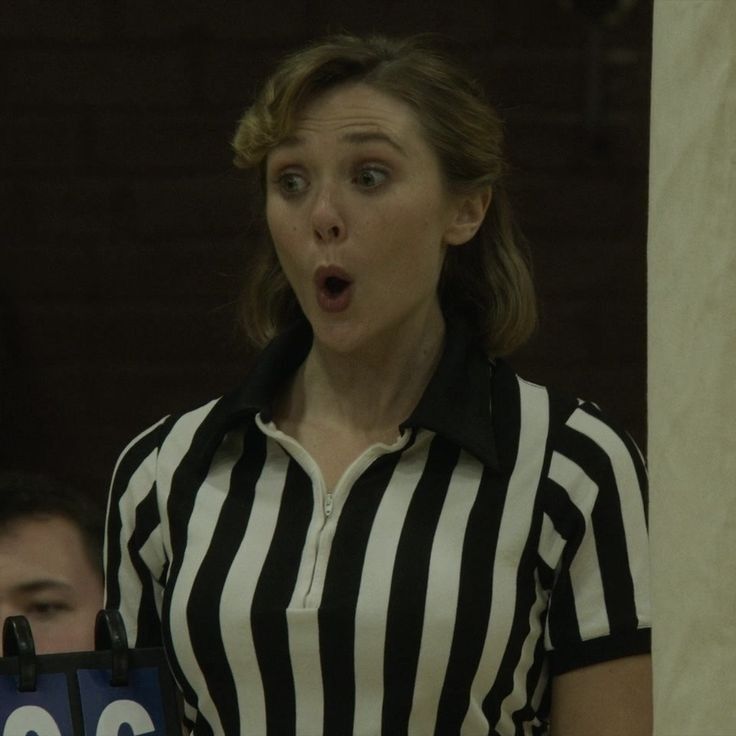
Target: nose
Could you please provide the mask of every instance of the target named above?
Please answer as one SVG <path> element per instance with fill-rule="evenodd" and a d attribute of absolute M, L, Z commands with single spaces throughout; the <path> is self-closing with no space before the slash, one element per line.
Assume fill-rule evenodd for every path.
<path fill-rule="evenodd" d="M 345 223 L 336 200 L 334 192 L 325 188 L 318 195 L 312 211 L 312 225 L 315 238 L 319 242 L 325 244 L 340 242 L 345 236 L 346 232 Z"/>

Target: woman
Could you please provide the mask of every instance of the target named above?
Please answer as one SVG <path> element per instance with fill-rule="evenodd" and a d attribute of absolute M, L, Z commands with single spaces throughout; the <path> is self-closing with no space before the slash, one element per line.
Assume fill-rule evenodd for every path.
<path fill-rule="evenodd" d="M 119 607 L 137 646 L 164 643 L 196 734 L 440 734 L 545 734 L 609 734 L 633 736 L 650 732 L 649 631 L 644 470 L 630 439 L 612 429 L 594 405 L 559 396 L 518 378 L 500 357 L 521 344 L 535 325 L 531 277 L 504 197 L 500 123 L 465 71 L 417 42 L 339 36 L 314 45 L 284 60 L 240 123 L 234 142 L 237 164 L 260 173 L 269 238 L 251 257 L 244 319 L 251 339 L 267 346 L 242 388 L 195 411 L 164 419 L 129 445 L 115 470 L 108 521 L 107 606 Z"/>

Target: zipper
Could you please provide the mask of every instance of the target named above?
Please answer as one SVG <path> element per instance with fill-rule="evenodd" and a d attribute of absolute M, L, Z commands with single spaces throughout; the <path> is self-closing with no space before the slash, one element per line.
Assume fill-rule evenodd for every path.
<path fill-rule="evenodd" d="M 266 424 L 258 413 L 255 419 L 258 427 L 265 435 L 275 440 L 302 468 L 312 480 L 315 503 L 321 502 L 324 518 L 320 525 L 318 520 L 314 520 L 319 527 L 315 532 L 314 560 L 301 571 L 306 579 L 297 581 L 300 598 L 303 594 L 303 607 L 310 608 L 317 604 L 320 599 L 334 530 L 326 530 L 329 521 L 334 509 L 334 500 L 335 492 L 345 494 L 370 464 L 381 455 L 403 449 L 413 437 L 413 432 L 403 430 L 397 441 L 391 445 L 378 443 L 366 449 L 362 455 L 354 461 L 331 492 L 327 491 L 325 479 L 315 461 L 302 445 L 292 437 L 281 432 L 272 421 Z"/>

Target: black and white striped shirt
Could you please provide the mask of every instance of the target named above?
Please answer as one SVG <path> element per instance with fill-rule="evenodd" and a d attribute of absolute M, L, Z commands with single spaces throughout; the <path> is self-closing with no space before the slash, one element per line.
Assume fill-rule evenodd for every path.
<path fill-rule="evenodd" d="M 289 332 L 268 346 L 243 388 L 193 411 L 167 418 L 132 441 L 120 458 L 112 483 L 106 555 L 108 606 L 121 608 L 131 642 L 143 647 L 163 642 L 198 735 L 284 736 L 545 734 L 550 677 L 568 670 L 649 650 L 649 604 L 645 472 L 639 453 L 627 435 L 617 432 L 592 404 L 562 397 L 516 376 L 504 361 L 489 362 L 457 325 L 449 325 L 445 349 L 433 379 L 394 445 L 373 445 L 351 465 L 334 489 L 326 489 L 318 467 L 304 449 L 272 423 L 268 409 L 277 390 L 305 357 L 311 336 L 305 327 Z"/>

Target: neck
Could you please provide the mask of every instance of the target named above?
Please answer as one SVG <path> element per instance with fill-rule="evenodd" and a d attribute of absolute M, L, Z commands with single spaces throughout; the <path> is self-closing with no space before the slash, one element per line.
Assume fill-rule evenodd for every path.
<path fill-rule="evenodd" d="M 369 436 L 385 434 L 389 429 L 394 429 L 411 414 L 433 374 L 442 351 L 445 329 L 441 313 L 427 320 L 420 328 L 397 330 L 350 354 L 337 353 L 315 340 L 309 354 L 297 374 L 280 412 L 291 422 L 301 425 L 326 424 Z"/>

